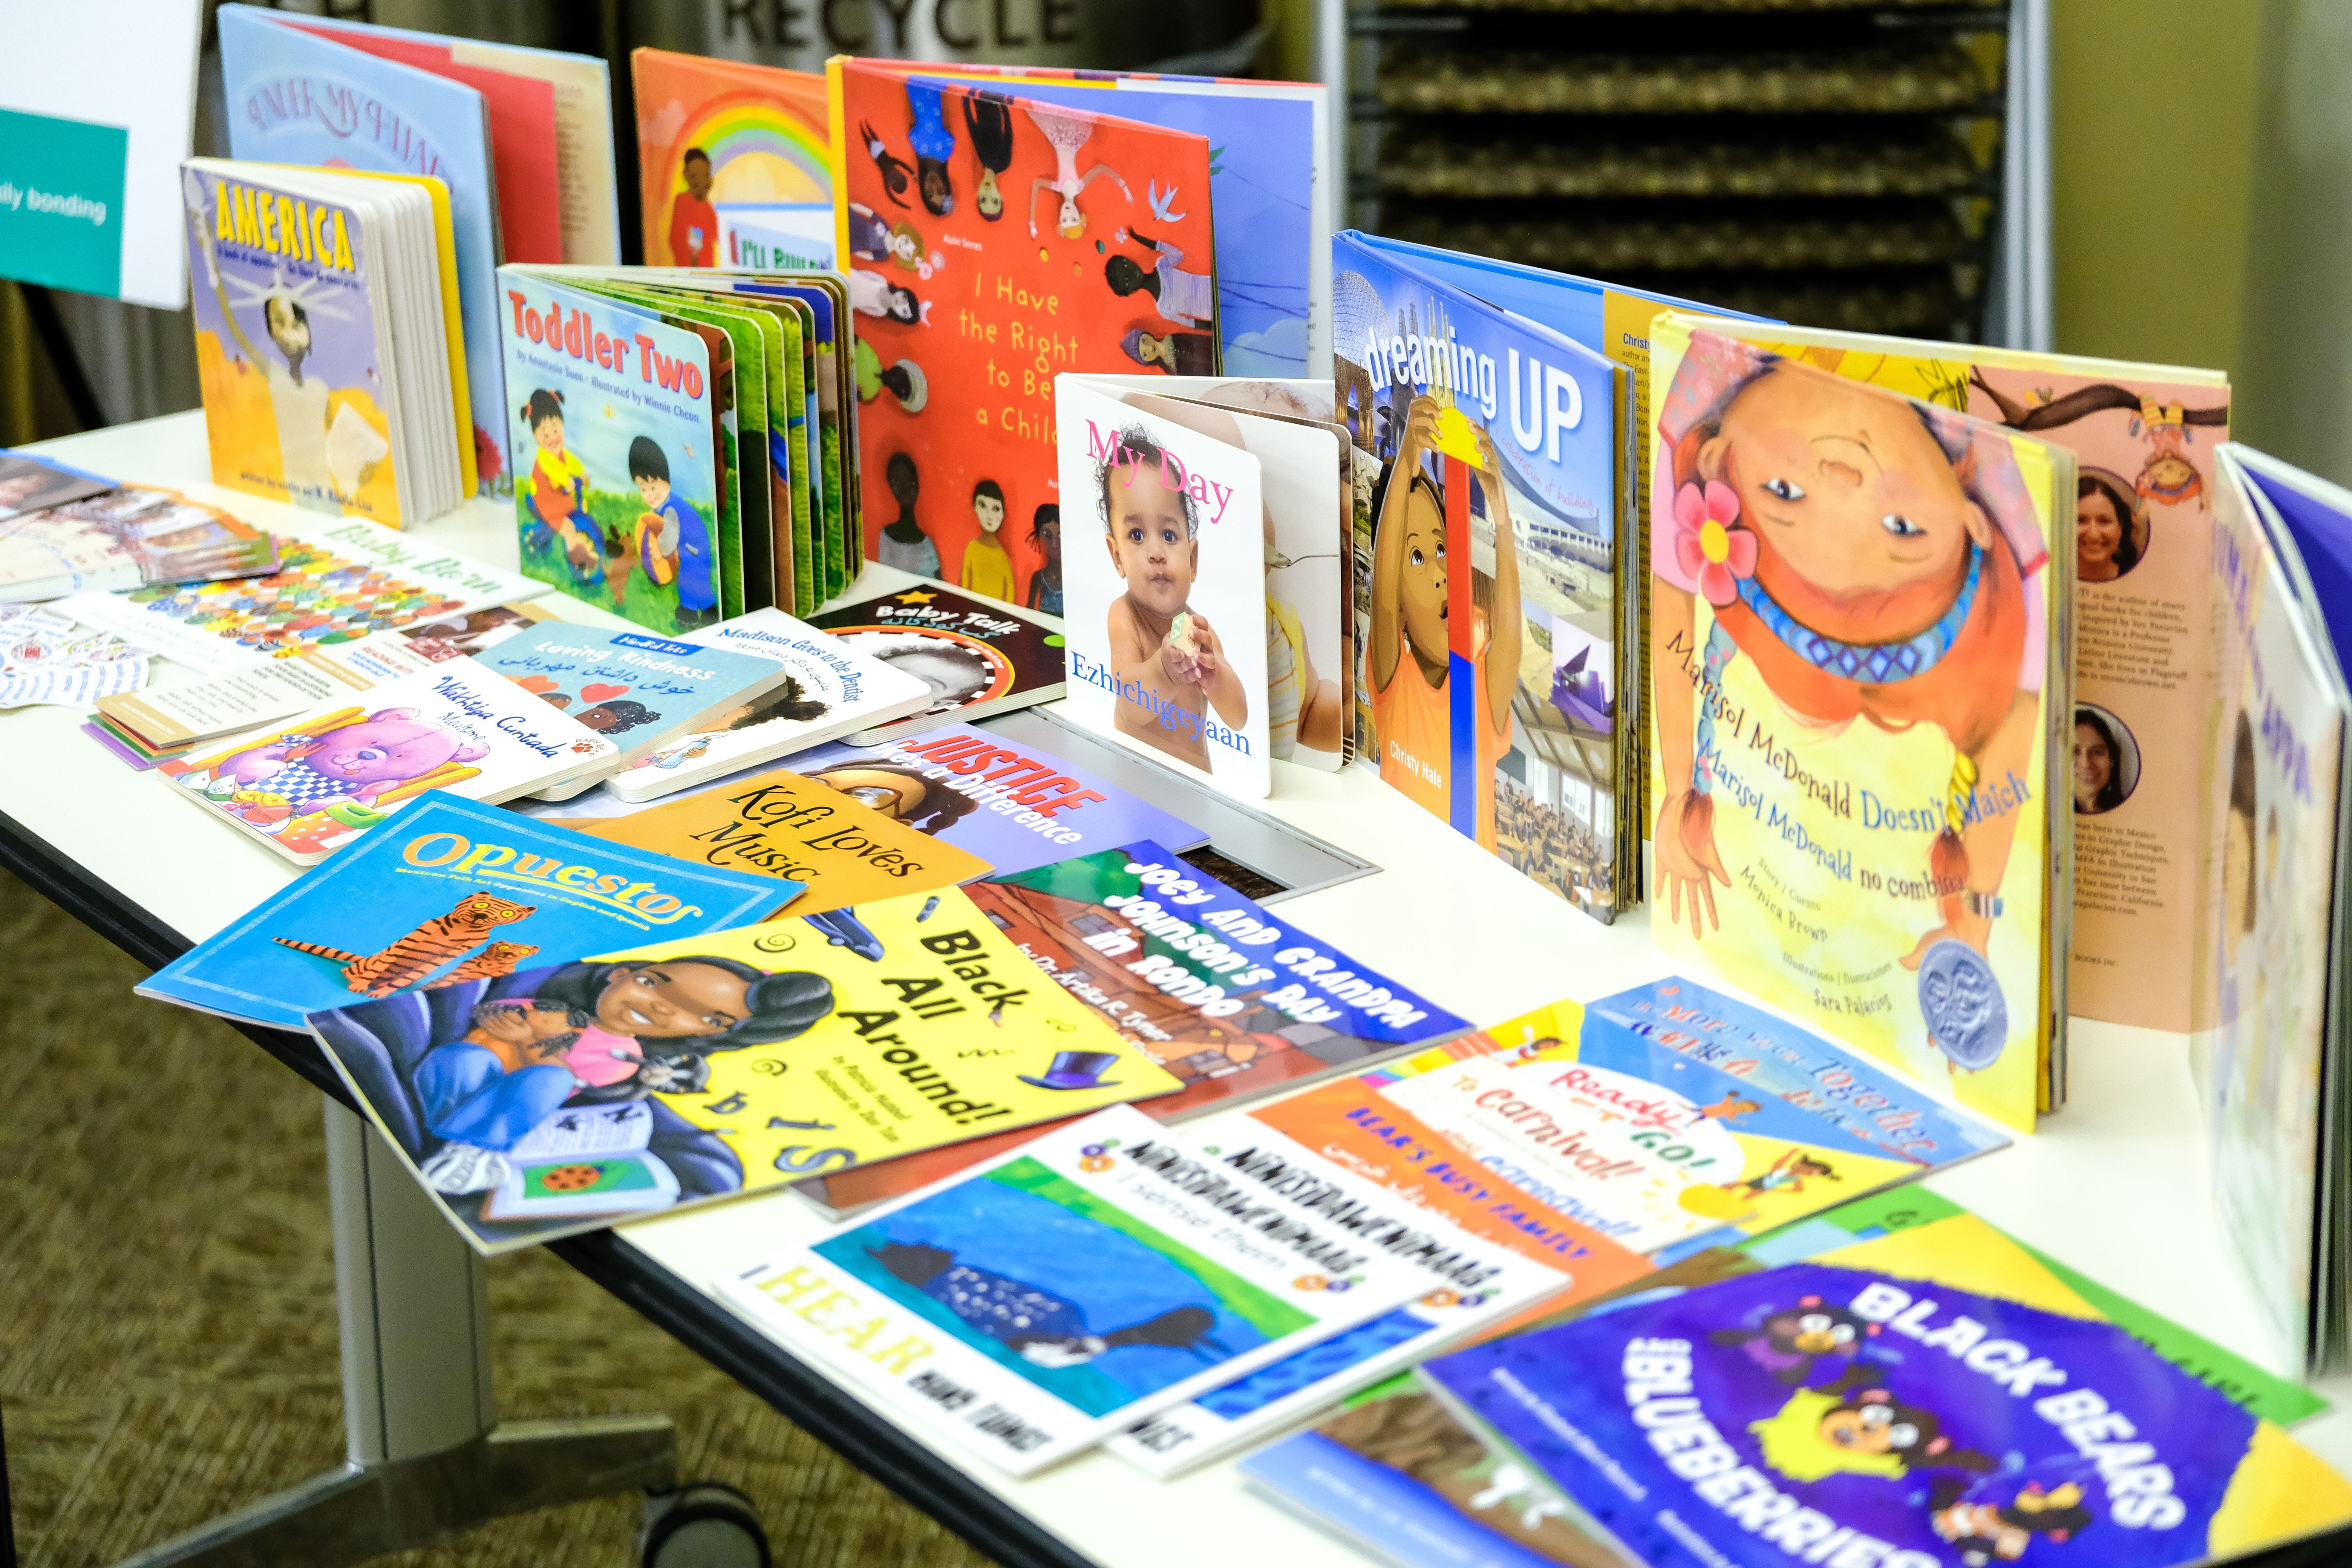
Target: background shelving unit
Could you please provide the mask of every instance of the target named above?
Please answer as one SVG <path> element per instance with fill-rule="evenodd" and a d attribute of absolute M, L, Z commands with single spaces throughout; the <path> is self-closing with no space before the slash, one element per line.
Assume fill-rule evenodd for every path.
<path fill-rule="evenodd" d="M 2042 0 L 1349 0 L 1339 20 L 1347 85 L 1347 221 L 1368 230 L 1646 287 L 1811 325 L 1979 341 L 2028 342 L 2035 289 L 2032 221 L 2046 176 L 2033 86 Z"/>

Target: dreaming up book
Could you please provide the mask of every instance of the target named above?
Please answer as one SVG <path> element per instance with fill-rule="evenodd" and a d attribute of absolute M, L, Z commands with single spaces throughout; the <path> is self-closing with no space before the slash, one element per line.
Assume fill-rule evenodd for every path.
<path fill-rule="evenodd" d="M 2279 1428 L 2152 1350 L 2001 1233 L 1964 1214 L 1571 1323 L 1478 1346 L 1428 1363 L 1420 1375 L 1470 1431 L 1558 1487 L 1579 1525 L 1630 1560 L 1665 1568 L 1781 1565 L 1813 1550 L 1909 1565 L 2066 1559 L 2156 1566 L 2221 1561 L 2294 1540 L 2352 1519 L 2352 1485 Z M 1834 1326 L 1817 1332 L 1791 1313 Z"/>
<path fill-rule="evenodd" d="M 1497 1271 L 1480 1248 L 1456 1246 L 1400 1200 L 1340 1223 L 1307 1202 L 1333 1185 L 1283 1181 L 1287 1166 L 1220 1154 L 1122 1107 L 1066 1126 L 803 1247 L 755 1249 L 712 1283 L 722 1298 L 773 1339 L 887 1405 L 927 1433 L 1023 1476 L 1089 1446 L 1119 1427 L 1374 1319 L 1430 1290 L 1433 1265 L 1445 1288 L 1478 1291 Z"/>
<path fill-rule="evenodd" d="M 557 955 L 750 924 L 781 909 L 798 886 L 746 871 L 689 862 L 579 834 L 436 790 L 423 794 L 389 831 L 371 835 L 329 866 L 297 879 L 153 974 L 136 989 L 143 995 L 259 1025 L 300 1030 L 307 1014 L 374 997 L 508 975 Z"/>
<path fill-rule="evenodd" d="M 1831 374 L 1669 312 L 1654 326 L 1650 795 L 1656 811 L 1654 941 L 1831 1035 L 1922 1077 L 1944 1078 L 1962 1104 L 2021 1131 L 2063 1099 L 2066 967 L 2048 959 L 2068 950 L 2074 813 L 2050 798 L 2073 731 L 2070 687 L 2075 557 L 2048 546 L 2076 499 L 2074 453 L 1990 421 Z"/>
<path fill-rule="evenodd" d="M 616 1215 L 754 1191 L 892 1154 L 1171 1091 L 1176 1082 L 1036 972 L 959 889 L 874 900 L 856 907 L 572 957 L 542 952 L 536 966 L 505 976 L 357 1003 L 308 1020 L 373 1118 L 476 1247 L 488 1253 L 604 1224 Z M 627 1101 L 641 1104 L 645 1139 L 606 1163 L 544 1146 Z"/>
<path fill-rule="evenodd" d="M 1240 1106 L 1463 1033 L 1467 1022 L 1146 841 L 1094 852 L 1016 872 L 1002 870 L 967 885 L 966 893 L 1049 982 L 1063 987 L 1177 1079 L 1181 1091 L 1150 1102 L 1147 1114 L 1168 1122 Z M 980 1140 L 826 1178 L 824 1201 L 843 1210 L 904 1194 L 1008 1145 Z"/>

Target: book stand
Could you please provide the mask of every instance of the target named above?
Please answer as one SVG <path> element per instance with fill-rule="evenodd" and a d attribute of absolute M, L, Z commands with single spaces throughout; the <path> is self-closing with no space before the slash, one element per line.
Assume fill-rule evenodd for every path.
<path fill-rule="evenodd" d="M 126 1560 L 120 1568 L 262 1568 L 289 1563 L 335 1568 L 427 1543 L 491 1519 L 630 1490 L 667 1492 L 677 1486 L 676 1429 L 665 1415 L 622 1415 L 499 1424 L 492 1390 L 487 1275 L 483 1260 L 457 1234 L 372 1127 L 330 1097 L 324 1102 L 346 1436 L 345 1464 Z"/>

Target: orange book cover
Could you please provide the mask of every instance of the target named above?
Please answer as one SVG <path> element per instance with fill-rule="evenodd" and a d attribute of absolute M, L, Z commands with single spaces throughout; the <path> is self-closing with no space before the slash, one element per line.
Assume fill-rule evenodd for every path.
<path fill-rule="evenodd" d="M 817 74 L 641 47 L 631 56 L 638 136 L 645 259 L 649 266 L 717 266 L 717 203 L 828 204 L 834 189 L 827 134 L 825 80 Z"/>
<path fill-rule="evenodd" d="M 877 812 L 840 792 L 785 769 L 692 794 L 663 805 L 619 816 L 551 819 L 572 830 L 694 862 L 797 880 L 808 885 L 781 915 L 806 916 L 887 897 L 948 887 L 992 869 L 988 862 Z"/>
<path fill-rule="evenodd" d="M 1219 374 L 1208 139 L 1026 99 L 981 84 L 911 77 L 886 63 L 835 58 L 827 68 L 837 264 L 849 280 L 858 340 L 858 447 L 867 557 L 1018 604 L 1025 602 L 1030 577 L 1058 555 L 1061 516 L 1054 433 L 1054 378 L 1064 372 Z"/>

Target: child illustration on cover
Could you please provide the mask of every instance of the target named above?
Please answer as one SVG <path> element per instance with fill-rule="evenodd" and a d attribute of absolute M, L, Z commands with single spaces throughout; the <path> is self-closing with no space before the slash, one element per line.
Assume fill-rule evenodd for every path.
<path fill-rule="evenodd" d="M 587 516 L 585 493 L 588 480 L 584 464 L 566 447 L 562 393 L 544 388 L 533 391 L 520 411 L 539 449 L 526 481 L 518 488 L 519 504 L 533 523 L 525 532 L 526 546 L 541 550 L 555 543 L 582 581 L 597 581 L 602 550 L 580 525 Z"/>
<path fill-rule="evenodd" d="M 1029 543 L 1039 552 L 1042 563 L 1031 576 L 1026 607 L 1056 616 L 1063 615 L 1063 589 L 1059 506 L 1055 502 L 1037 507 L 1028 535 Z"/>
<path fill-rule="evenodd" d="M 627 456 L 630 475 L 646 509 L 636 521 L 633 547 L 638 564 L 656 584 L 677 586 L 680 606 L 673 621 L 677 630 L 688 630 L 717 619 L 717 604 L 710 569 L 711 549 L 709 524 L 699 510 L 672 489 L 667 460 L 657 442 L 643 436 L 634 438 Z"/>
<path fill-rule="evenodd" d="M 928 278 L 930 269 L 924 258 L 921 234 L 904 219 L 889 224 L 866 205 L 851 203 L 847 225 L 852 256 L 857 258 L 876 262 L 892 262 Z"/>
<path fill-rule="evenodd" d="M 985 222 L 1001 221 L 1004 205 L 999 181 L 1009 166 L 1013 154 L 1013 125 L 1009 100 L 983 89 L 967 89 L 962 98 L 963 117 L 981 171 L 974 192 L 975 206 Z"/>
<path fill-rule="evenodd" d="M 1082 192 L 1097 181 L 1108 177 L 1117 184 L 1122 196 L 1132 202 L 1132 194 L 1123 177 L 1105 163 L 1097 163 L 1081 176 L 1076 168 L 1077 153 L 1094 134 L 1095 123 L 1091 117 L 1051 110 L 1032 102 L 1024 105 L 1027 114 L 1053 147 L 1056 157 L 1056 174 L 1051 179 L 1040 175 L 1033 181 L 1029 228 L 1031 238 L 1037 238 L 1036 207 L 1039 197 L 1049 192 L 1061 197 L 1055 226 L 1066 240 L 1083 238 L 1087 221 L 1077 202 Z"/>
<path fill-rule="evenodd" d="M 905 452 L 891 453 L 885 467 L 886 481 L 899 508 L 899 515 L 881 531 L 876 557 L 883 563 L 934 579 L 940 575 L 940 559 L 935 546 L 916 521 L 915 509 L 919 493 L 919 475 L 913 458 Z"/>
<path fill-rule="evenodd" d="M 1199 568 L 1198 522 L 1193 502 L 1171 458 L 1139 426 L 1121 431 L 1111 455 L 1097 464 L 1099 502 L 1113 567 L 1129 590 L 1112 602 L 1106 619 L 1111 662 L 1121 692 L 1114 709 L 1118 731 L 1206 771 L 1212 766 L 1201 717 L 1212 706 L 1226 727 L 1239 729 L 1247 721 L 1247 697 L 1208 621 L 1191 611 L 1187 601 Z M 1141 700 L 1126 695 L 1139 688 Z"/>
<path fill-rule="evenodd" d="M 942 84 L 911 77 L 905 85 L 912 123 L 908 140 L 917 158 L 917 184 L 924 205 L 932 215 L 944 217 L 953 213 L 955 202 L 949 165 L 954 151 L 953 135 L 945 120 Z"/>
<path fill-rule="evenodd" d="M 681 175 L 686 187 L 674 197 L 668 229 L 668 244 L 675 265 L 711 268 L 716 262 L 717 214 L 708 198 L 713 184 L 711 162 L 705 149 L 690 146 L 681 159 Z"/>
<path fill-rule="evenodd" d="M 1160 316 L 1183 327 L 1215 331 L 1216 319 L 1215 279 L 1208 273 L 1180 270 L 1185 253 L 1180 247 L 1129 227 L 1129 237 L 1157 252 L 1150 269 L 1125 254 L 1112 254 L 1105 263 L 1105 277 L 1111 289 L 1122 298 L 1143 292 L 1156 300 Z"/>
<path fill-rule="evenodd" d="M 1447 508 L 1442 468 L 1433 477 L 1423 459 L 1438 458 L 1443 417 L 1451 413 L 1479 455 L 1475 468 L 1465 473 L 1470 516 L 1492 515 L 1496 566 L 1486 609 L 1475 605 L 1468 671 L 1477 689 L 1470 756 L 1475 771 L 1475 841 L 1491 852 L 1496 847 L 1493 772 L 1511 742 L 1511 712 L 1523 637 L 1516 549 L 1498 459 L 1487 431 L 1425 395 L 1413 398 L 1407 410 L 1404 435 L 1377 497 L 1368 670 L 1382 778 L 1441 818 L 1451 818 L 1452 791 L 1465 784 L 1454 773 L 1451 710 L 1450 574 L 1470 563 L 1449 561 Z"/>
<path fill-rule="evenodd" d="M 852 307 L 859 313 L 910 324 L 924 321 L 924 305 L 910 289 L 889 282 L 883 275 L 865 268 L 853 268 L 846 276 Z M 861 337 L 859 346 L 866 346 Z"/>
<path fill-rule="evenodd" d="M 1009 602 L 1015 596 L 1015 579 L 1011 558 L 1001 537 L 1007 510 L 1003 489 L 994 479 L 982 479 L 975 485 L 971 504 L 981 532 L 965 545 L 961 570 L 961 585 L 968 590 Z"/>
<path fill-rule="evenodd" d="M 1211 376 L 1219 374 L 1219 360 L 1216 338 L 1207 333 L 1178 331 L 1156 335 L 1138 326 L 1122 336 L 1120 347 L 1127 356 L 1142 367 L 1160 369 L 1166 374 L 1182 376 Z"/>
<path fill-rule="evenodd" d="M 1660 758 L 1665 783 L 1655 827 L 1659 895 L 1697 939 L 1718 928 L 1711 884 L 1734 885 L 1717 847 L 1713 762 L 1743 700 L 1726 685 L 1755 681 L 1797 737 L 1838 734 L 1858 719 L 1892 734 L 1939 735 L 1950 750 L 1949 784 L 1937 792 L 1943 819 L 1926 860 L 1936 921 L 1896 957 L 1908 969 L 1948 938 L 1985 954 L 2021 809 L 1979 809 L 1975 786 L 2026 775 L 2038 732 L 2046 632 L 2041 574 L 2049 559 L 2012 454 L 1996 437 L 1978 435 L 1962 418 L 1699 331 L 1660 404 L 1661 484 L 1673 486 L 1653 540 L 1653 640 Z M 1713 615 L 1704 648 L 1696 645 L 1696 599 L 1703 594 Z"/>
<path fill-rule="evenodd" d="M 413 1079 L 427 1129 L 450 1143 L 500 1152 L 512 1147 L 562 1106 L 643 1097 L 650 1078 L 668 1082 L 677 1076 L 673 1066 L 647 1074 L 655 1064 L 793 1039 L 831 1013 L 835 1002 L 830 983 L 819 973 L 790 971 L 770 973 L 727 957 L 696 955 L 657 962 L 571 964 L 540 973 L 530 994 L 509 995 L 475 1007 L 472 1028 L 463 1038 L 437 1045 L 419 1060 Z"/>

